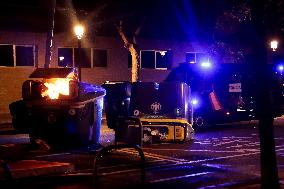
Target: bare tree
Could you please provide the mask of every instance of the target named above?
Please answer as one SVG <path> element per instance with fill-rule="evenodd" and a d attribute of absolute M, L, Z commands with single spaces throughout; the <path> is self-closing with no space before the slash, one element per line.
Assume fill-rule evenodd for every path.
<path fill-rule="evenodd" d="M 119 25 L 116 26 L 119 34 L 124 43 L 124 47 L 130 52 L 132 60 L 131 78 L 131 82 L 135 82 L 139 80 L 139 70 L 140 60 L 139 51 L 137 47 L 137 37 L 140 32 L 142 25 L 139 26 L 134 33 L 133 37 L 131 42 L 126 35 L 123 30 L 123 21 L 121 21 L 120 20 Z"/>
<path fill-rule="evenodd" d="M 257 63 L 257 100 L 257 111 L 259 122 L 259 130 L 260 148 L 261 152 L 260 156 L 261 172 L 261 189 L 272 188 L 276 189 L 280 188 L 278 173 L 275 147 L 273 123 L 273 113 L 271 80 L 272 72 L 269 72 L 267 68 L 267 47 L 268 35 L 278 33 L 277 28 L 283 31 L 283 22 L 279 22 L 283 19 L 283 10 L 279 7 L 284 7 L 284 3 L 279 0 L 251 0 L 249 1 L 243 0 L 234 5 L 231 10 L 225 12 L 217 21 L 215 28 L 220 35 L 218 40 L 216 40 L 211 49 L 211 52 L 217 59 L 222 61 L 224 57 L 229 56 L 232 58 L 234 63 L 241 63 L 245 55 L 243 53 L 242 47 L 248 47 L 253 58 L 253 62 Z M 239 39 L 237 42 L 235 38 L 231 41 L 226 40 L 232 36 L 237 36 L 239 32 L 240 34 L 242 29 L 241 25 L 244 21 L 251 30 L 256 32 L 246 33 L 250 39 L 250 45 L 243 40 Z M 236 47 L 234 43 L 238 42 L 240 45 Z"/>

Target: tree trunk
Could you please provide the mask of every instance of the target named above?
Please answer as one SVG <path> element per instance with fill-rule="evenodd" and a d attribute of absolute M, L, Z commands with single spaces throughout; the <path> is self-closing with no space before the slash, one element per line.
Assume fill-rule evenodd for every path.
<path fill-rule="evenodd" d="M 133 47 L 133 44 L 131 45 L 132 47 L 129 48 L 130 54 L 131 52 L 132 62 L 131 77 L 131 82 L 137 82 L 139 79 L 139 64 L 140 58 L 138 53 L 136 49 Z"/>
<path fill-rule="evenodd" d="M 252 53 L 254 58 L 254 62 L 257 70 L 257 86 L 258 90 L 257 103 L 257 110 L 259 122 L 259 129 L 260 147 L 261 153 L 260 157 L 261 171 L 261 188 L 264 189 L 271 188 L 276 189 L 280 189 L 278 173 L 276 156 L 274 136 L 273 121 L 273 116 L 272 105 L 270 80 L 272 72 L 267 71 L 267 51 L 266 28 L 264 24 L 265 7 L 266 1 L 264 0 L 250 0 L 251 9 L 253 26 L 255 31 L 254 42 L 252 45 Z"/>
<path fill-rule="evenodd" d="M 131 82 L 137 82 L 139 79 L 139 66 L 140 60 L 139 51 L 137 50 L 136 43 L 136 38 L 139 33 L 141 29 L 142 24 L 137 28 L 133 36 L 133 43 L 129 42 L 129 40 L 126 36 L 122 29 L 122 21 L 120 21 L 120 23 L 117 27 L 118 32 L 124 43 L 125 48 L 130 52 L 132 59 L 131 57 L 132 62 L 131 75 Z"/>
<path fill-rule="evenodd" d="M 46 48 L 45 61 L 44 68 L 49 68 L 50 66 L 52 51 L 52 45 L 54 26 L 54 18 L 56 6 L 56 0 L 51 0 L 50 5 L 48 22 L 48 28 L 46 42 Z"/>

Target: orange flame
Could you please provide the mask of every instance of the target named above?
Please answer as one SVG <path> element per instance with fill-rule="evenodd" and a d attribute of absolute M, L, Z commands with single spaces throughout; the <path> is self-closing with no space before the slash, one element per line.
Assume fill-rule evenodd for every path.
<path fill-rule="evenodd" d="M 47 79 L 45 83 L 44 81 L 44 85 L 46 86 L 46 90 L 43 91 L 41 95 L 43 96 L 41 97 L 45 97 L 47 96 L 51 99 L 58 99 L 60 94 L 63 95 L 68 96 L 69 94 L 69 81 L 72 79 L 66 78 L 54 78 L 50 79 Z"/>

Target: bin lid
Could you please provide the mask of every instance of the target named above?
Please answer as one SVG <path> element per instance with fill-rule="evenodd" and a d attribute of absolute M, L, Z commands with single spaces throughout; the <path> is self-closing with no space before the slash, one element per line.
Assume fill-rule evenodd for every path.
<path fill-rule="evenodd" d="M 74 68 L 38 68 L 28 77 L 31 78 L 66 78 L 72 73 L 76 73 L 76 69 Z"/>

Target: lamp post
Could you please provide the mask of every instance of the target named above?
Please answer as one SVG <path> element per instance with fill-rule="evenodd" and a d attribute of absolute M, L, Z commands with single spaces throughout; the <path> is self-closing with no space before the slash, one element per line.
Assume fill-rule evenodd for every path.
<path fill-rule="evenodd" d="M 74 27 L 74 32 L 78 40 L 77 39 L 78 43 L 77 59 L 78 73 L 78 78 L 80 82 L 81 80 L 81 40 L 84 34 L 84 27 L 81 25 L 79 24 Z"/>

